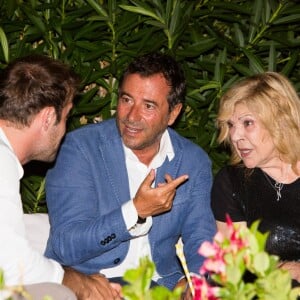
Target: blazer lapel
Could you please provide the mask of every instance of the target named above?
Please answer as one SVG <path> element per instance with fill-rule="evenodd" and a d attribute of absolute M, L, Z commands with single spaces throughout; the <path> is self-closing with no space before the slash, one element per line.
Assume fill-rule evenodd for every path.
<path fill-rule="evenodd" d="M 112 136 L 101 136 L 99 150 L 102 157 L 103 166 L 99 166 L 104 169 L 106 176 L 107 184 L 111 185 L 109 190 L 112 191 L 113 195 L 121 205 L 130 199 L 130 195 L 128 177 L 126 168 L 125 161 L 124 153 L 120 137 L 116 129 Z"/>

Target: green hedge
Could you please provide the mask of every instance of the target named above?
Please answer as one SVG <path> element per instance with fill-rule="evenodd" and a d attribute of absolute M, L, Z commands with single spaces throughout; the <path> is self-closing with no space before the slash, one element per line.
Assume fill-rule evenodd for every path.
<path fill-rule="evenodd" d="M 143 53 L 156 50 L 174 55 L 183 66 L 187 78 L 188 86 L 185 110 L 174 128 L 180 133 L 204 148 L 212 159 L 214 173 L 228 161 L 228 153 L 216 143 L 217 133 L 214 122 L 218 105 L 218 101 L 223 92 L 236 81 L 245 76 L 268 70 L 281 72 L 290 78 L 298 91 L 300 87 L 300 59 L 299 55 L 300 37 L 300 5 L 298 1 L 260 0 L 201 0 L 197 1 L 183 0 L 143 0 L 137 1 L 119 0 L 46 0 L 42 1 L 30 0 L 0 0 L 0 68 L 4 67 L 10 60 L 33 52 L 44 53 L 70 64 L 83 79 L 81 93 L 77 99 L 67 130 L 109 118 L 114 114 L 117 98 L 118 79 L 124 68 L 132 58 Z M 22 179 L 22 194 L 25 210 L 30 212 L 45 211 L 43 180 L 43 176 L 30 176 Z"/>

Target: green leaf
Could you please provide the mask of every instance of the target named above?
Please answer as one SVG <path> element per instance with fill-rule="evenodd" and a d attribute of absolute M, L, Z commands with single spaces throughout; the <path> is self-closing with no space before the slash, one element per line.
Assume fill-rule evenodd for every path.
<path fill-rule="evenodd" d="M 108 16 L 107 11 L 106 13 L 105 9 L 103 9 L 101 5 L 99 5 L 96 1 L 92 0 L 86 0 L 92 8 L 96 9 L 95 10 L 99 15 L 107 18 Z"/>
<path fill-rule="evenodd" d="M 9 62 L 9 48 L 7 38 L 5 33 L 2 27 L 0 27 L 0 41 L 2 48 L 6 64 L 7 63 Z"/>
<path fill-rule="evenodd" d="M 45 33 L 47 31 L 46 26 L 42 19 L 42 17 L 37 14 L 37 13 L 30 10 L 29 8 L 25 7 L 23 9 L 27 16 L 38 29 L 39 29 L 41 33 Z"/>
<path fill-rule="evenodd" d="M 201 87 L 197 89 L 193 89 L 189 94 L 188 92 L 188 96 L 192 96 L 197 93 L 202 93 L 204 91 L 212 89 L 219 89 L 220 87 L 220 82 L 216 81 L 209 81 L 211 82 L 204 83 Z"/>
<path fill-rule="evenodd" d="M 270 260 L 268 254 L 265 252 L 259 252 L 254 256 L 253 263 L 254 268 L 256 272 L 261 274 L 265 273 L 270 266 Z"/>
<path fill-rule="evenodd" d="M 145 292 L 149 289 L 154 272 L 155 268 L 154 263 L 150 261 L 148 257 L 145 257 L 140 259 L 140 263 L 139 267 L 135 269 L 131 269 L 126 271 L 123 277 L 123 279 L 129 283 L 131 284 L 129 285 L 124 285 L 122 291 L 123 289 L 124 296 L 133 294 L 135 294 L 140 297 L 145 294 Z"/>
<path fill-rule="evenodd" d="M 225 70 L 225 64 L 227 51 L 225 47 L 224 50 L 220 52 L 216 60 L 214 74 L 214 80 L 218 81 L 220 86 L 221 86 L 224 78 Z"/>
<path fill-rule="evenodd" d="M 38 202 L 44 199 L 45 197 L 45 185 L 46 181 L 45 178 L 43 178 L 37 191 L 37 196 L 36 194 L 37 200 Z"/>
<path fill-rule="evenodd" d="M 227 281 L 232 284 L 235 285 L 237 285 L 240 281 L 242 278 L 243 273 L 236 265 L 232 264 L 226 267 L 226 271 Z"/>
<path fill-rule="evenodd" d="M 246 66 L 242 64 L 239 64 L 235 63 L 231 66 L 235 69 L 243 76 L 251 76 L 255 73 L 251 70 Z"/>
<path fill-rule="evenodd" d="M 3 288 L 4 290 L 5 284 L 5 279 L 3 270 L 0 268 L 0 292 Z"/>
<path fill-rule="evenodd" d="M 277 54 L 275 44 L 272 40 L 270 47 L 269 53 L 268 66 L 268 70 L 270 71 L 274 71 L 275 73 L 277 64 L 276 59 L 277 58 L 276 55 Z"/>
<path fill-rule="evenodd" d="M 294 51 L 288 59 L 288 61 L 284 67 L 281 72 L 286 76 L 289 77 L 290 74 L 297 64 L 298 61 L 299 63 L 299 50 L 295 51 Z"/>
<path fill-rule="evenodd" d="M 164 20 L 153 11 L 149 10 L 151 9 L 146 9 L 142 7 L 131 6 L 127 5 L 119 5 L 119 7 L 121 7 L 123 9 L 134 13 L 143 15 L 148 16 L 158 21 L 163 24 L 165 24 Z"/>
<path fill-rule="evenodd" d="M 273 23 L 276 25 L 279 25 L 293 23 L 299 23 L 300 21 L 300 14 L 294 14 L 280 18 L 276 19 Z"/>
<path fill-rule="evenodd" d="M 255 73 L 263 73 L 264 71 L 263 64 L 260 60 L 258 56 L 252 51 L 249 50 L 245 48 L 242 49 L 242 50 L 249 60 L 250 68 Z"/>
<path fill-rule="evenodd" d="M 173 291 L 171 291 L 166 288 L 162 286 L 155 286 L 151 291 L 149 300 L 151 299 L 156 300 L 177 300 L 181 299 L 182 289 L 183 288 L 177 288 Z"/>
<path fill-rule="evenodd" d="M 238 43 L 239 47 L 244 47 L 245 45 L 245 41 L 243 33 L 241 29 L 240 28 L 239 24 L 235 23 L 234 24 L 234 29 L 235 37 Z"/>
<path fill-rule="evenodd" d="M 255 0 L 254 3 L 252 10 L 253 14 L 251 20 L 250 20 L 249 37 L 249 44 L 250 42 L 251 44 L 255 37 L 255 35 L 258 31 L 259 21 L 261 19 L 261 15 L 263 12 L 262 5 L 263 7 L 263 1 L 261 0 Z"/>
<path fill-rule="evenodd" d="M 148 257 L 140 258 L 139 265 L 136 269 L 131 269 L 126 271 L 123 278 L 129 284 L 122 287 L 123 298 L 126 300 L 142 300 L 140 299 L 149 300 L 179 300 L 181 295 L 182 289 L 178 288 L 172 291 L 163 286 L 155 286 L 154 288 L 150 289 L 151 280 L 155 270 L 155 266 L 153 262 L 150 261 Z"/>

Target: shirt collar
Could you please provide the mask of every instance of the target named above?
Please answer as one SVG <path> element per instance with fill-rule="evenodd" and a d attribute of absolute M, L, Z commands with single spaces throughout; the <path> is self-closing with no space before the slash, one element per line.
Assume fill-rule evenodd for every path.
<path fill-rule="evenodd" d="M 13 151 L 13 149 L 6 135 L 1 127 L 0 128 L 0 140 Z"/>
<path fill-rule="evenodd" d="M 17 165 L 17 166 L 19 173 L 19 178 L 21 179 L 23 177 L 24 171 L 22 166 L 13 149 L 13 148 L 10 143 L 5 133 L 1 127 L 0 128 L 0 143 L 2 143 L 11 150 L 12 153 L 15 158 Z"/>
<path fill-rule="evenodd" d="M 159 150 L 151 162 L 149 166 L 149 168 L 155 169 L 161 166 L 167 157 L 168 157 L 169 161 L 171 161 L 174 157 L 175 156 L 174 151 L 170 137 L 168 130 L 165 130 L 161 137 Z M 136 155 L 134 154 L 132 150 L 127 147 L 123 144 L 126 158 L 137 162 L 139 161 Z"/>

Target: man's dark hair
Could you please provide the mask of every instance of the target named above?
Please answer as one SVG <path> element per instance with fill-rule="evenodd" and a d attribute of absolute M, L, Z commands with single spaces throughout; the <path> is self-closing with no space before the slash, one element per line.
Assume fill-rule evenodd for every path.
<path fill-rule="evenodd" d="M 31 55 L 17 59 L 8 65 L 5 69 L 0 72 L 0 118 L 23 126 L 29 126 L 34 116 L 45 107 L 54 107 L 56 112 L 57 122 L 61 121 L 61 116 L 62 110 L 68 102 L 73 100 L 79 84 L 79 77 L 66 65 L 59 61 L 43 55 Z"/>
<path fill-rule="evenodd" d="M 171 88 L 167 99 L 169 106 L 169 111 L 172 111 L 176 104 L 180 103 L 184 103 L 185 97 L 185 93 L 186 85 L 185 78 L 183 72 L 181 68 L 174 58 L 168 55 L 160 53 L 149 53 L 142 56 L 138 57 L 130 63 L 125 71 L 122 76 L 119 83 L 119 92 L 123 82 L 127 75 L 134 74 L 138 74 L 143 77 L 149 77 L 156 74 L 162 74 L 167 81 Z"/>

